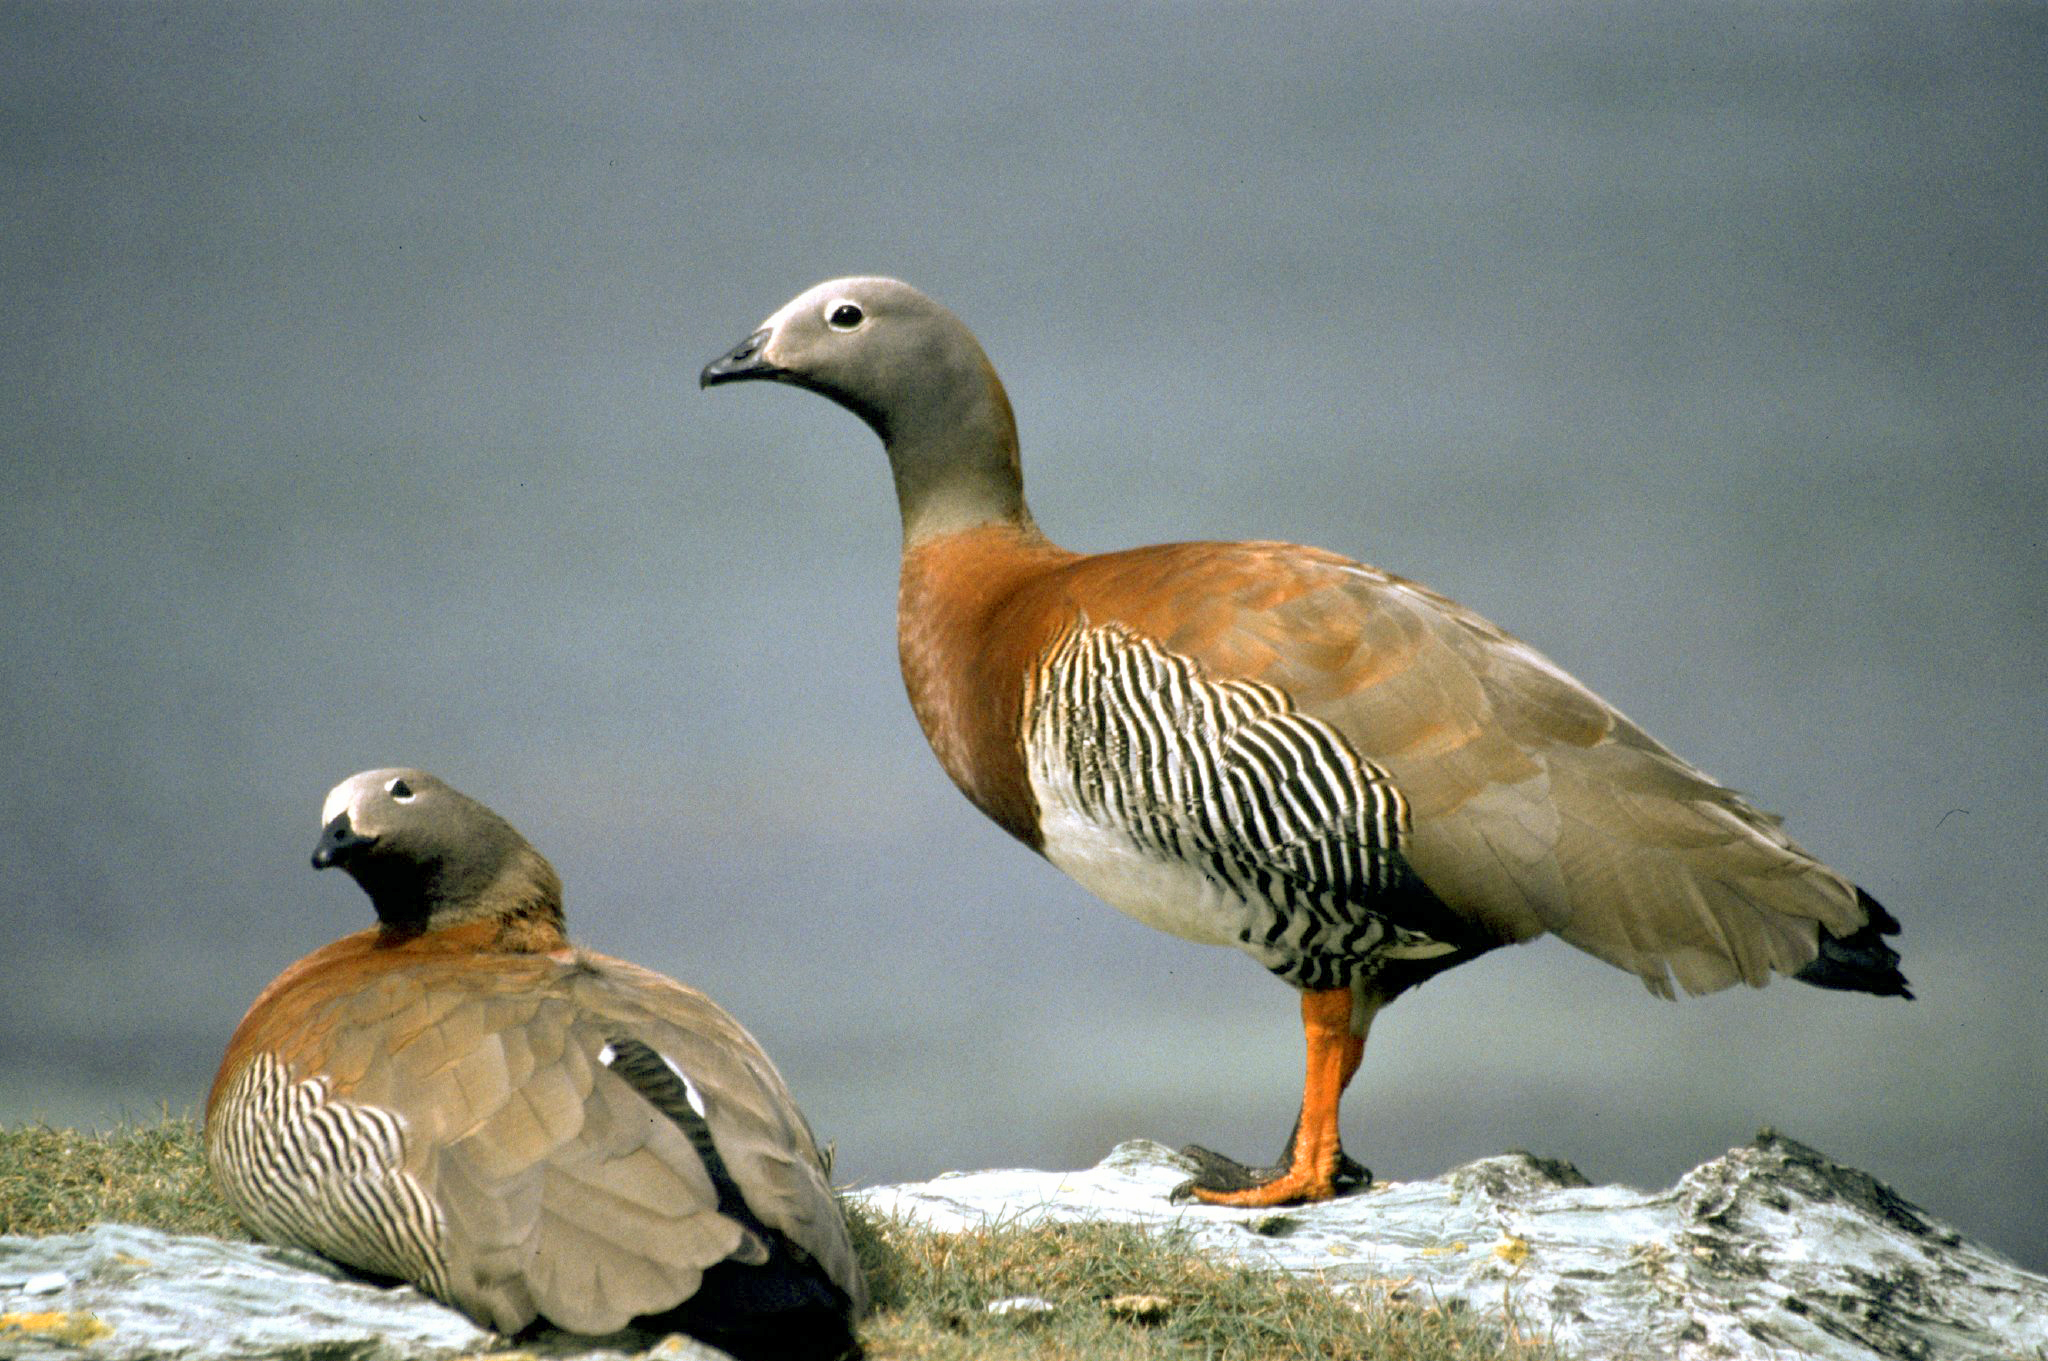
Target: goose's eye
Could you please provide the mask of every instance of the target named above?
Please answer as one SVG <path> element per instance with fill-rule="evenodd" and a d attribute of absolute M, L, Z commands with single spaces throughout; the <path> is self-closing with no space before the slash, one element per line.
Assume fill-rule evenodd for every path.
<path fill-rule="evenodd" d="M 416 797 L 415 793 L 406 781 L 401 777 L 392 780 L 385 785 L 386 790 L 397 803 L 409 803 Z"/>
<path fill-rule="evenodd" d="M 832 305 L 827 314 L 827 322 L 832 329 L 844 332 L 855 330 L 865 319 L 865 314 L 860 306 L 850 301 L 841 301 Z"/>

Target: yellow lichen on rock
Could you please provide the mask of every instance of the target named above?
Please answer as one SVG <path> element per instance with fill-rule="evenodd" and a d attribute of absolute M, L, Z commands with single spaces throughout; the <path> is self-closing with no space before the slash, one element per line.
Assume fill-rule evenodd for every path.
<path fill-rule="evenodd" d="M 113 1330 L 91 1313 L 55 1310 L 30 1313 L 16 1312 L 0 1314 L 0 1335 L 16 1331 L 74 1346 L 83 1346 L 109 1334 Z"/>

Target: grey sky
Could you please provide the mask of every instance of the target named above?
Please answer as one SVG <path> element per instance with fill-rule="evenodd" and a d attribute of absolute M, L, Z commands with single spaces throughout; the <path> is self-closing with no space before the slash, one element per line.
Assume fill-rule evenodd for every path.
<path fill-rule="evenodd" d="M 1869 1171 L 2040 1270 L 2048 1233 L 2027 1189 L 2048 1176 L 2048 914 L 2044 914 L 2048 478 L 2048 11 L 2037 5 L 1353 6 L 23 5 L 0 7 L 0 738 L 13 759 L 0 807 L 12 945 L 0 967 L 0 1118 L 90 1121 L 196 1103 L 239 1011 L 287 961 L 369 918 L 353 886 L 306 869 L 321 795 L 357 768 L 418 763 L 501 809 L 562 868 L 579 937 L 701 985 L 756 1030 L 851 1176 L 882 1181 L 962 1166 L 1078 1164 L 1134 1134 L 1264 1156 L 1282 1139 L 1301 1078 L 1293 999 L 1250 962 L 1130 924 L 1009 842 L 949 788 L 910 719 L 893 663 L 894 515 L 882 453 L 860 423 L 806 393 L 695 390 L 695 372 L 801 287 L 841 272 L 898 273 L 950 304 L 982 336 L 1019 409 L 1033 507 L 1049 533 L 1083 550 L 1183 537 L 1283 537 L 1320 544 L 1426 580 L 1531 640 L 1689 758 L 1752 794 L 1902 918 L 1911 1006 L 1786 985 L 1674 1005 L 1555 941 L 1498 953 L 1438 980 L 1385 1015 L 1347 1109 L 1347 1143 L 1385 1178 L 1518 1146 L 1573 1159 L 1592 1177 L 1655 1185 L 1771 1123 Z"/>

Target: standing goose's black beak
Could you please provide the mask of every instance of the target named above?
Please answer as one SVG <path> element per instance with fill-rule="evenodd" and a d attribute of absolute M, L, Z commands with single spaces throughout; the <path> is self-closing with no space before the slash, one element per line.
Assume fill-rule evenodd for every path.
<path fill-rule="evenodd" d="M 761 357 L 773 333 L 768 328 L 756 332 L 739 345 L 704 368 L 700 376 L 700 387 L 707 388 L 721 383 L 751 379 L 777 377 L 781 370 Z"/>

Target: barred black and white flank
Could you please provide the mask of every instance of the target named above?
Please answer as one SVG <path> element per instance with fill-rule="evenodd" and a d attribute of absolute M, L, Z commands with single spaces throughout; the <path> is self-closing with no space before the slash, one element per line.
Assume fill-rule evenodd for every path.
<path fill-rule="evenodd" d="M 370 1274 L 415 1282 L 437 1298 L 449 1296 L 442 1217 L 431 1196 L 405 1168 L 405 1133 L 400 1116 L 372 1105 L 331 1099 L 325 1076 L 295 1081 L 274 1057 L 260 1052 L 244 1067 L 220 1105 L 229 1118 L 210 1123 L 207 1136 L 216 1143 L 211 1159 L 224 1193 L 236 1211 L 264 1241 L 297 1245 L 343 1261 Z"/>
<path fill-rule="evenodd" d="M 1042 660 L 1027 701 L 1026 756 L 1048 859 L 1092 891 L 1140 921 L 1195 941 L 1237 945 L 1287 981 L 1311 989 L 1346 985 L 1375 975 L 1387 960 L 1435 958 L 1456 948 L 1389 915 L 1423 892 L 1400 853 L 1408 833 L 1407 803 L 1384 770 L 1357 755 L 1333 727 L 1298 711 L 1286 693 L 1256 681 L 1207 679 L 1198 665 L 1119 625 L 1077 626 L 1060 637 Z"/>

